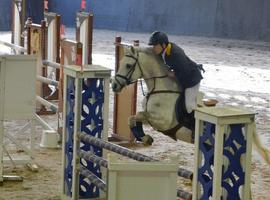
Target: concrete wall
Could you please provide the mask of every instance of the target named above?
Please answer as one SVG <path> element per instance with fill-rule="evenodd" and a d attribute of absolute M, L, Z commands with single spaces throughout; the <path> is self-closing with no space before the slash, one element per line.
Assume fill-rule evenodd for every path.
<path fill-rule="evenodd" d="M 270 0 L 165 0 L 87 0 L 87 11 L 94 12 L 94 24 L 95 28 L 140 32 L 151 32 L 155 30 L 162 30 L 172 34 L 198 35 L 207 36 L 223 37 L 243 39 L 262 40 L 270 41 Z M 62 22 L 67 26 L 75 26 L 75 14 L 80 8 L 80 4 L 81 0 L 50 0 L 49 10 L 62 14 Z M 0 14 L 6 10 L 1 4 L 10 0 L 0 0 Z M 1 22 L 8 19 L 1 19 L 0 26 Z"/>

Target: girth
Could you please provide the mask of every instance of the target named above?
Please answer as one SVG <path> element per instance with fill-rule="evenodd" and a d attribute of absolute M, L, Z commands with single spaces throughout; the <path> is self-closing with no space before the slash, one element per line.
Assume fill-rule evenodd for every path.
<path fill-rule="evenodd" d="M 181 128 L 181 127 L 184 125 L 180 123 L 178 124 L 173 128 L 163 131 L 158 130 L 158 131 L 163 133 L 163 134 L 168 136 L 175 140 L 177 140 L 175 135 L 176 135 L 177 130 Z"/>

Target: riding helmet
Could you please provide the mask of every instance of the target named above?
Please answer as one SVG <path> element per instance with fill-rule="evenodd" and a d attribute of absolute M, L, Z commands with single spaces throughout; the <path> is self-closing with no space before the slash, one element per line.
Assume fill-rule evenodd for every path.
<path fill-rule="evenodd" d="M 152 33 L 149 40 L 148 45 L 154 45 L 161 44 L 159 45 L 166 44 L 166 46 L 169 42 L 168 37 L 164 32 L 156 31 Z"/>

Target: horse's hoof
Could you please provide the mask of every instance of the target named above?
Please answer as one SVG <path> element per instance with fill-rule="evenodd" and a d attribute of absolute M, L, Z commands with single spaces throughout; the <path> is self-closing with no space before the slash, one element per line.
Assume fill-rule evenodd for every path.
<path fill-rule="evenodd" d="M 150 135 L 146 135 L 142 137 L 141 140 L 143 144 L 149 146 L 147 145 L 152 145 L 153 141 L 154 141 L 152 137 Z"/>

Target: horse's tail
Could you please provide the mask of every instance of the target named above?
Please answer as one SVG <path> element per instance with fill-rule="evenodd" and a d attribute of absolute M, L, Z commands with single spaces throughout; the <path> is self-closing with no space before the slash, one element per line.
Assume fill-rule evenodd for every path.
<path fill-rule="evenodd" d="M 257 133 L 256 130 L 256 126 L 254 126 L 253 133 L 253 143 L 255 148 L 260 155 L 261 155 L 268 165 L 270 165 L 270 152 L 266 147 L 261 141 L 261 139 Z"/>

